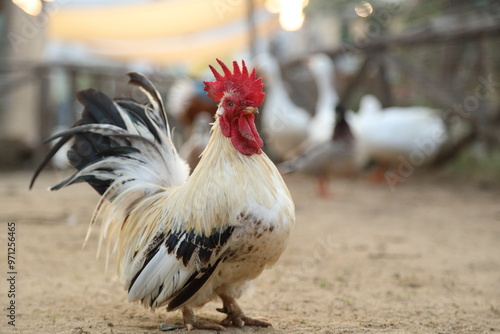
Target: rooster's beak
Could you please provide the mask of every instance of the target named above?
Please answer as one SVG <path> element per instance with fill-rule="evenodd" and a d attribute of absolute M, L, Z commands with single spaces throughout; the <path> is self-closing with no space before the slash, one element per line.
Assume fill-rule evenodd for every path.
<path fill-rule="evenodd" d="M 244 112 L 250 114 L 250 113 L 254 114 L 258 114 L 259 113 L 258 108 L 252 107 L 246 107 L 244 110 Z"/>

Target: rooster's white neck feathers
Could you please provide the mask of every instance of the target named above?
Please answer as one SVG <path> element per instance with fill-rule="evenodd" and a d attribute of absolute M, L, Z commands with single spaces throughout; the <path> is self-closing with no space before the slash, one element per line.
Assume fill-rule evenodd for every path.
<path fill-rule="evenodd" d="M 256 211 L 272 208 L 277 202 L 281 202 L 280 197 L 290 197 L 289 193 L 279 193 L 275 189 L 287 189 L 282 187 L 283 181 L 276 168 L 265 153 L 249 155 L 242 154 L 232 145 L 231 140 L 223 135 L 220 128 L 218 118 L 213 124 L 211 137 L 198 165 L 178 196 L 184 196 L 188 194 L 198 198 L 191 203 L 200 203 L 198 208 L 182 207 L 187 217 L 192 217 L 196 232 L 205 233 L 220 224 L 220 220 L 230 221 L 240 214 L 242 209 L 250 203 Z M 267 191 L 261 187 L 262 182 L 270 186 L 273 191 Z M 219 217 L 222 212 L 227 213 L 228 217 Z M 207 170 L 211 173 L 200 172 Z"/>

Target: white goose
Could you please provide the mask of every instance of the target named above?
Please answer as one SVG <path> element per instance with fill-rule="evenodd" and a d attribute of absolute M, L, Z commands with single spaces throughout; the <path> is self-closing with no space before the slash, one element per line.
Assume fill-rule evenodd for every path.
<path fill-rule="evenodd" d="M 324 53 L 319 53 L 311 56 L 308 60 L 307 65 L 313 75 L 316 84 L 318 95 L 316 104 L 315 113 L 309 125 L 307 138 L 303 145 L 306 149 L 311 146 L 331 140 L 335 125 L 335 109 L 339 102 L 339 97 L 334 86 L 334 82 L 335 68 L 332 59 Z"/>
<path fill-rule="evenodd" d="M 366 162 L 370 159 L 376 160 L 379 164 L 379 168 L 373 179 L 380 182 L 384 177 L 388 166 L 397 166 L 401 164 L 411 165 L 417 167 L 431 160 L 437 153 L 442 145 L 448 138 L 445 125 L 437 110 L 431 108 L 419 106 L 411 107 L 391 107 L 382 109 L 379 101 L 373 95 L 366 95 L 361 99 L 359 112 L 350 114 L 349 121 L 358 143 L 358 152 L 360 156 L 360 160 Z"/>
<path fill-rule="evenodd" d="M 285 86 L 277 60 L 268 53 L 261 53 L 256 58 L 256 65 L 261 74 L 266 82 L 266 95 L 264 108 L 262 112 L 262 132 L 266 139 L 266 144 L 270 149 L 274 155 L 281 159 L 287 159 L 295 156 L 298 152 L 300 144 L 307 138 L 307 130 L 310 119 L 309 113 L 304 109 L 296 105 L 290 98 Z"/>

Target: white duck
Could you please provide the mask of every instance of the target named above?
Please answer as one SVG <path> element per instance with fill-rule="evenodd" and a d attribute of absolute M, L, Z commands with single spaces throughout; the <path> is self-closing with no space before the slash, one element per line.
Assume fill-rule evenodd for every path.
<path fill-rule="evenodd" d="M 408 169 L 410 163 L 412 168 L 417 167 L 431 160 L 437 154 L 442 144 L 448 139 L 445 125 L 437 110 L 431 108 L 419 106 L 411 107 L 391 107 L 382 109 L 379 101 L 372 95 L 365 95 L 360 102 L 360 109 L 358 113 L 350 113 L 348 119 L 358 143 L 359 159 L 364 162 L 373 159 L 379 163 L 379 167 L 374 176 L 374 181 L 381 181 L 385 177 L 385 173 L 390 166 L 399 167 L 404 163 Z"/>
<path fill-rule="evenodd" d="M 313 75 L 316 84 L 318 95 L 316 104 L 315 113 L 309 124 L 307 138 L 303 145 L 306 149 L 311 146 L 331 140 L 335 125 L 335 109 L 339 102 L 339 97 L 334 86 L 335 67 L 331 58 L 322 52 L 311 56 L 308 60 L 307 65 Z"/>
<path fill-rule="evenodd" d="M 296 105 L 290 98 L 285 86 L 277 60 L 268 53 L 261 53 L 256 58 L 256 65 L 261 74 L 266 82 L 266 95 L 264 108 L 262 112 L 262 127 L 261 131 L 266 138 L 266 144 L 270 149 L 274 155 L 281 159 L 287 159 L 295 156 L 298 152 L 300 144 L 307 138 L 307 130 L 310 119 L 309 113 L 304 109 Z"/>

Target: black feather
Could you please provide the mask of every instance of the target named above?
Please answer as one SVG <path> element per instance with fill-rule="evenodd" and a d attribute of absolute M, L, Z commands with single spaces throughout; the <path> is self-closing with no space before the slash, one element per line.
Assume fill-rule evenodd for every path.
<path fill-rule="evenodd" d="M 179 240 L 179 238 L 177 234 L 173 233 L 171 233 L 168 237 L 165 243 L 167 250 L 169 254 L 173 252 L 176 247 Z"/>
<path fill-rule="evenodd" d="M 137 279 L 152 259 L 157 253 L 162 244 L 163 241 L 165 237 L 165 233 L 159 233 L 159 234 L 155 236 L 155 237 L 149 246 L 147 252 L 146 250 L 145 260 L 140 270 L 134 275 L 128 288 L 128 292 L 130 292 L 130 290 L 134 284 Z"/>
<path fill-rule="evenodd" d="M 146 115 L 144 108 L 145 106 L 137 103 L 136 101 L 127 99 L 119 99 L 115 101 L 122 107 L 128 110 L 129 114 L 138 121 L 145 125 L 159 143 L 162 143 L 162 140 L 157 130 L 151 121 Z"/>
<path fill-rule="evenodd" d="M 108 149 L 100 151 L 99 153 L 101 157 L 112 156 L 116 156 L 127 155 L 133 153 L 140 153 L 140 151 L 136 148 L 132 146 L 119 146 L 115 147 L 112 147 Z"/>
<path fill-rule="evenodd" d="M 72 177 L 71 177 L 51 187 L 50 190 L 56 191 L 66 186 L 77 183 L 84 182 L 95 184 L 97 188 L 101 189 L 106 189 L 109 185 L 109 181 L 100 179 L 92 175 L 82 175 L 72 180 L 71 181 Z"/>
<path fill-rule="evenodd" d="M 166 127 L 169 132 L 168 124 L 168 120 L 167 116 L 161 97 L 155 87 L 148 78 L 141 74 L 134 72 L 129 72 L 129 84 L 137 85 L 151 96 L 158 105 L 161 112 L 160 116 L 161 116 Z"/>
<path fill-rule="evenodd" d="M 126 126 L 111 98 L 105 94 L 94 89 L 88 89 L 77 93 L 77 100 L 84 106 L 84 110 L 82 114 L 81 124 L 112 124 L 126 130 Z M 100 152 L 107 150 L 118 145 L 115 141 L 108 137 L 99 134 L 91 133 L 80 133 L 75 135 L 75 142 L 71 149 L 75 154 L 71 155 L 70 162 L 76 169 L 80 170 L 89 164 L 101 159 Z M 94 184 L 90 183 L 102 196 L 102 189 L 97 189 Z"/>
<path fill-rule="evenodd" d="M 197 245 L 194 241 L 194 236 L 195 236 L 193 231 L 191 231 L 181 243 L 177 251 L 176 255 L 177 259 L 181 259 L 182 257 L 182 260 L 185 266 L 187 266 L 193 254 L 197 247 L 199 247 L 202 245 Z"/>
<path fill-rule="evenodd" d="M 165 247 L 166 245 L 169 254 L 173 252 L 176 248 L 176 254 L 177 259 L 181 259 L 186 267 L 194 254 L 197 253 L 199 261 L 204 265 L 208 263 L 213 253 L 221 249 L 226 243 L 233 231 L 235 227 L 229 227 L 221 231 L 213 230 L 210 236 L 206 236 L 196 235 L 193 231 L 187 232 L 170 232 L 168 237 L 165 242 Z M 178 244 L 185 234 L 185 238 Z"/>
<path fill-rule="evenodd" d="M 84 107 L 82 118 L 75 123 L 71 129 L 62 132 L 48 139 L 47 141 L 61 138 L 49 152 L 35 171 L 30 183 L 31 189 L 39 174 L 61 147 L 73 137 L 75 141 L 68 152 L 68 159 L 73 167 L 80 171 L 85 168 L 108 157 L 117 157 L 126 158 L 133 154 L 141 154 L 140 150 L 134 146 L 133 142 L 139 140 L 151 146 L 160 156 L 164 153 L 159 149 L 163 140 L 159 131 L 163 131 L 169 136 L 168 124 L 161 97 L 151 82 L 145 77 L 137 73 L 130 73 L 130 83 L 139 87 L 146 92 L 155 108 L 160 108 L 154 110 L 149 106 L 139 104 L 136 100 L 121 98 L 114 101 L 104 93 L 94 89 L 83 90 L 77 93 L 77 99 Z M 52 189 L 56 189 L 76 182 L 87 181 L 101 196 L 109 188 L 118 174 L 114 176 L 113 171 L 102 170 L 109 173 L 103 173 L 104 177 L 71 177 L 72 182 L 62 182 Z M 133 135 L 136 130 L 128 129 L 124 118 L 126 114 L 134 124 L 140 124 L 151 133 L 153 137 Z M 119 108 L 123 111 L 120 114 Z"/>
<path fill-rule="evenodd" d="M 194 272 L 181 289 L 174 294 L 171 301 L 168 306 L 169 310 L 177 307 L 186 301 L 198 291 L 213 273 L 217 266 L 222 261 L 223 257 L 219 256 L 213 265 L 209 263 L 214 254 L 219 254 L 221 250 L 229 238 L 235 227 L 229 227 L 221 231 L 213 230 L 212 237 L 196 235 L 193 231 L 174 231 L 167 234 L 163 233 L 159 233 L 151 243 L 144 255 L 144 261 L 141 267 L 133 277 L 128 288 L 129 293 L 138 278 L 150 262 L 158 252 L 161 246 L 165 245 L 169 254 L 175 251 L 175 255 L 177 259 L 181 260 L 186 267 L 196 253 L 202 266 L 199 271 Z"/>
<path fill-rule="evenodd" d="M 223 259 L 219 258 L 216 262 L 200 275 L 200 273 L 196 272 L 191 276 L 181 290 L 174 294 L 173 298 L 169 303 L 167 307 L 167 311 L 171 311 L 175 309 L 183 304 L 191 298 L 207 281 L 217 268 L 219 264 Z"/>
<path fill-rule="evenodd" d="M 67 141 L 71 139 L 71 135 L 68 135 L 61 138 L 49 151 L 35 171 L 33 176 L 32 177 L 30 182 L 29 189 L 31 189 L 36 179 L 40 173 L 45 167 L 52 158 L 57 152 Z"/>
<path fill-rule="evenodd" d="M 78 92 L 76 96 L 78 101 L 85 107 L 84 111 L 82 114 L 82 124 L 113 124 L 126 130 L 126 125 L 115 106 L 112 99 L 100 91 L 92 88 Z"/>
<path fill-rule="evenodd" d="M 201 247 L 200 248 L 198 252 L 198 257 L 201 263 L 204 264 L 208 263 L 210 260 L 212 253 L 210 249 L 209 248 L 205 248 Z"/>

